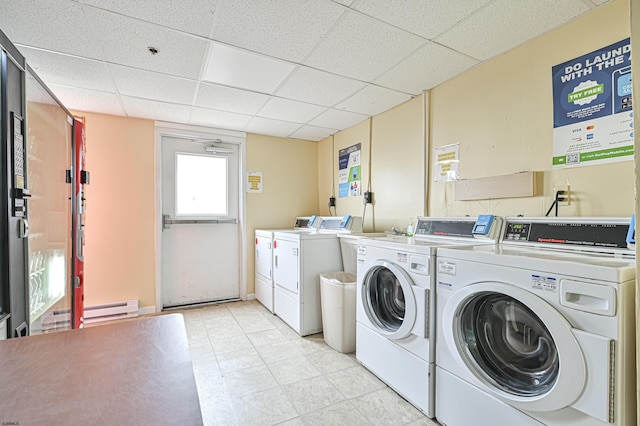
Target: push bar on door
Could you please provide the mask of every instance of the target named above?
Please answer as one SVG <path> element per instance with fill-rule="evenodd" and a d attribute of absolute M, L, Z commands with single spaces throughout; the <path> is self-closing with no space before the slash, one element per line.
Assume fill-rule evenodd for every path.
<path fill-rule="evenodd" d="M 235 219 L 173 219 L 168 215 L 163 215 L 163 229 L 169 229 L 170 225 L 181 224 L 237 224 L 239 220 Z"/>

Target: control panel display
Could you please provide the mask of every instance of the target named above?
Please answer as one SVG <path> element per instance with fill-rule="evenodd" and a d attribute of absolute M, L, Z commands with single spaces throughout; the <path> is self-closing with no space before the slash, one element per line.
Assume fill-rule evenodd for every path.
<path fill-rule="evenodd" d="M 424 220 L 418 220 L 414 234 L 416 235 L 431 236 L 441 236 L 462 237 L 473 238 L 473 229 L 475 224 L 475 220 L 463 221 L 450 221 L 430 220 L 428 219 Z"/>
<path fill-rule="evenodd" d="M 620 248 L 627 248 L 626 241 L 629 225 L 618 223 L 600 223 L 550 222 L 546 223 L 528 222 L 507 222 L 504 238 L 505 242 L 513 241 L 539 243 L 553 245 Z"/>

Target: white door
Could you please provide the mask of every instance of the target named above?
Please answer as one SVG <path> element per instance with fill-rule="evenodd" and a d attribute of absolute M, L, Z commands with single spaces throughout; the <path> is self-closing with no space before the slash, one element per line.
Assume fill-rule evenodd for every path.
<path fill-rule="evenodd" d="M 202 143 L 182 138 L 162 136 L 161 142 L 162 160 L 162 207 L 163 219 L 162 242 L 162 307 L 170 307 L 209 302 L 238 299 L 240 295 L 241 247 L 241 232 L 239 222 L 240 202 L 239 198 L 240 176 L 239 145 L 229 143 Z"/>

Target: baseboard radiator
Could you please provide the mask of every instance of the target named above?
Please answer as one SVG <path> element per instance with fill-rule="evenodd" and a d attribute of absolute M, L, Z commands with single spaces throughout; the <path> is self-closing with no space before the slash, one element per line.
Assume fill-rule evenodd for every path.
<path fill-rule="evenodd" d="M 108 321 L 117 319 L 138 317 L 139 312 L 138 300 L 131 300 L 127 301 L 117 302 L 107 304 L 95 305 L 85 307 L 84 312 L 85 323 L 88 324 L 104 321 Z"/>

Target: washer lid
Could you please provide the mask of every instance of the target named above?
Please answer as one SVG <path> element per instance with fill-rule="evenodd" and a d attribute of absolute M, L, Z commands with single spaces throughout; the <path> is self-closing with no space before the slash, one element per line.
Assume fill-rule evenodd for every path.
<path fill-rule="evenodd" d="M 586 379 L 586 370 L 584 357 L 570 325 L 551 305 L 527 291 L 504 283 L 484 282 L 465 287 L 453 295 L 445 307 L 442 317 L 445 341 L 454 354 L 472 374 L 480 387 L 502 400 L 518 408 L 533 411 L 553 411 L 569 406 L 578 399 L 584 388 Z"/>

